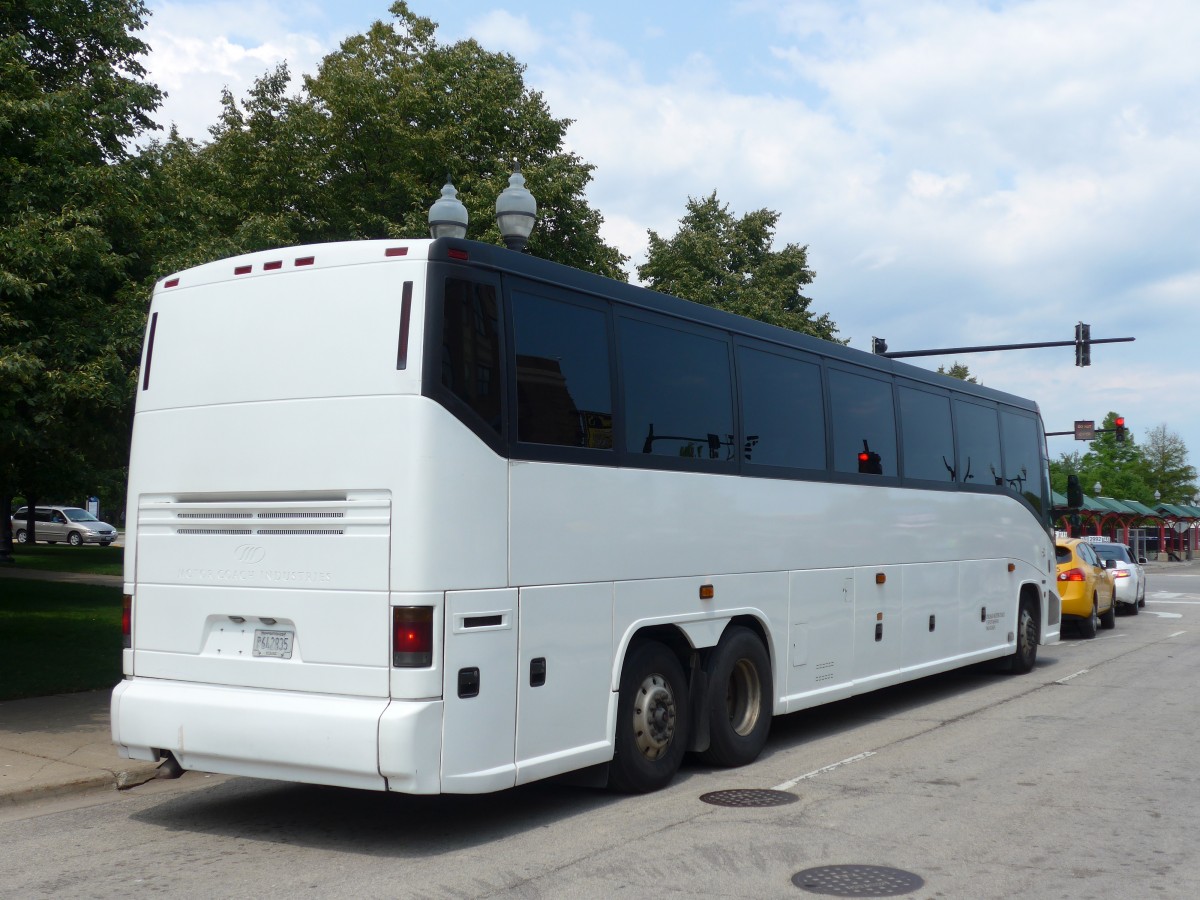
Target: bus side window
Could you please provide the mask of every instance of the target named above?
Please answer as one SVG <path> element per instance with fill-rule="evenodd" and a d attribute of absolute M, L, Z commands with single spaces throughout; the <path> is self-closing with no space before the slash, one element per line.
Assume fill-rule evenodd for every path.
<path fill-rule="evenodd" d="M 746 462 L 759 465 L 818 470 L 826 469 L 825 421 L 820 365 L 776 353 L 740 345 L 737 350 L 739 384 L 742 400 L 743 423 L 745 435 L 742 455 Z"/>
<path fill-rule="evenodd" d="M 514 290 L 511 295 L 514 328 L 517 393 L 517 441 L 561 446 L 611 450 L 613 446 L 612 429 L 612 399 L 607 313 L 595 309 Z"/>
<path fill-rule="evenodd" d="M 835 471 L 890 476 L 897 476 L 897 459 L 894 404 L 891 381 L 831 368 L 828 372 Z"/>
<path fill-rule="evenodd" d="M 1003 484 L 999 431 L 995 408 L 959 400 L 955 400 L 955 425 L 958 448 L 958 478 L 960 483 L 976 486 L 998 486 Z"/>
<path fill-rule="evenodd" d="M 1004 484 L 1006 488 L 1026 498 L 1034 508 L 1041 512 L 1045 511 L 1043 500 L 1042 467 L 1037 422 L 1032 418 L 1001 409 L 1000 413 L 1001 431 L 1003 442 L 1004 474 Z"/>
<path fill-rule="evenodd" d="M 627 452 L 672 457 L 693 461 L 730 461 L 735 459 L 732 385 L 728 342 L 720 338 L 623 317 L 619 322 L 620 355 L 623 378 Z"/>
<path fill-rule="evenodd" d="M 905 478 L 947 482 L 955 481 L 953 433 L 949 397 L 900 385 L 898 391 L 903 450 L 904 454 L 903 471 Z"/>
<path fill-rule="evenodd" d="M 449 277 L 446 282 L 443 310 L 441 380 L 442 385 L 471 408 L 495 432 L 500 433 L 502 392 L 499 306 L 496 289 L 493 285 Z"/>

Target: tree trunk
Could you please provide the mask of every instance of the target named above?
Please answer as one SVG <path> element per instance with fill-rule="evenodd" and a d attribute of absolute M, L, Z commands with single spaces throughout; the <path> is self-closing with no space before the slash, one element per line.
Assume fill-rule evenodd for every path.
<path fill-rule="evenodd" d="M 13 544 L 12 521 L 10 514 L 13 499 L 12 495 L 0 496 L 0 565 L 10 565 L 14 564 L 13 555 Z"/>

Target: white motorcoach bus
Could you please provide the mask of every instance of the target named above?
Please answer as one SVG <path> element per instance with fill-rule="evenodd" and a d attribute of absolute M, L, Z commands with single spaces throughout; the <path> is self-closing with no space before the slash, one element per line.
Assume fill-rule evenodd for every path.
<path fill-rule="evenodd" d="M 159 282 L 152 302 L 137 397 L 127 519 L 124 678 L 112 696 L 112 737 L 125 757 L 174 760 L 184 769 L 421 794 L 490 792 L 591 766 L 620 790 L 651 791 L 668 783 L 689 750 L 718 765 L 748 764 L 761 752 L 772 717 L 983 660 L 1002 659 L 1024 672 L 1059 631 L 1045 446 L 1037 405 L 1007 394 L 488 245 L 446 239 L 341 243 L 262 252 L 200 266 Z"/>

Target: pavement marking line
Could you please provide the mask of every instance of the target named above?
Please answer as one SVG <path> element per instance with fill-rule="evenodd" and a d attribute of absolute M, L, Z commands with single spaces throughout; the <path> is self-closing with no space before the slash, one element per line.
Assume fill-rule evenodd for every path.
<path fill-rule="evenodd" d="M 1187 633 L 1185 629 L 1184 631 L 1179 631 L 1172 634 L 1167 637 L 1171 638 L 1176 637 Z"/>
<path fill-rule="evenodd" d="M 1072 679 L 1089 672 L 1089 669 L 1083 669 L 1056 681 L 1057 684 L 1064 684 Z"/>
<path fill-rule="evenodd" d="M 876 751 L 867 751 L 818 769 L 792 779 L 774 787 L 772 790 L 781 791 L 788 791 L 802 781 L 833 770 L 848 764 L 856 762 L 876 755 Z"/>
<path fill-rule="evenodd" d="M 1184 605 L 1200 605 L 1200 600 L 1163 600 L 1152 598 L 1148 602 L 1159 604 Z"/>

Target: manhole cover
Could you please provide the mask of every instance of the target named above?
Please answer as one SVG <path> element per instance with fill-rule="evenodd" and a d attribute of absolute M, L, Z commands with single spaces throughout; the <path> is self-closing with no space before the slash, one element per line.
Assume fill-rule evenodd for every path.
<path fill-rule="evenodd" d="M 732 807 L 773 807 L 786 805 L 797 801 L 797 796 L 787 792 L 765 789 L 732 789 L 706 793 L 700 796 L 701 801 L 714 805 Z"/>
<path fill-rule="evenodd" d="M 921 888 L 924 884 L 923 879 L 913 873 L 889 867 L 862 865 L 834 865 L 811 868 L 797 873 L 791 878 L 794 885 L 810 893 L 838 897 L 887 897 L 903 895 Z"/>

